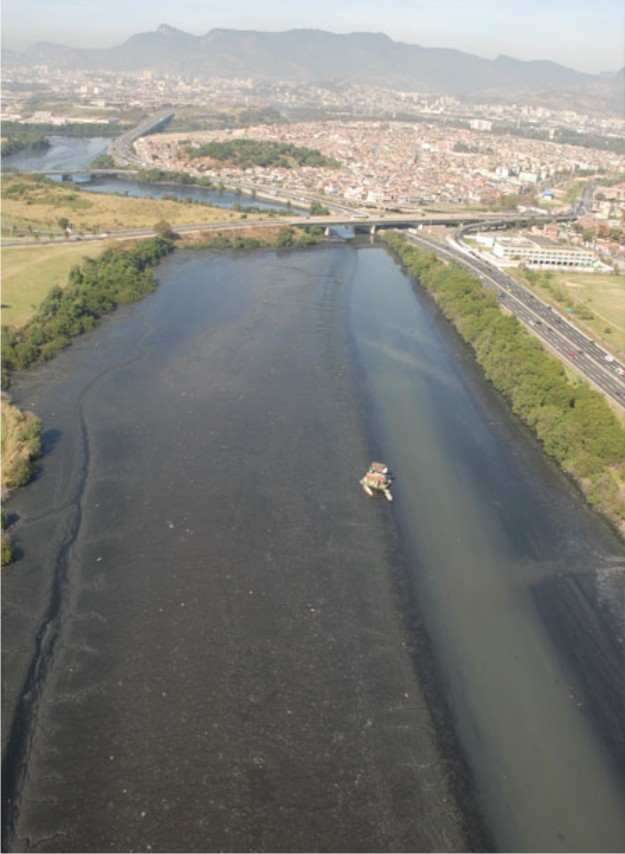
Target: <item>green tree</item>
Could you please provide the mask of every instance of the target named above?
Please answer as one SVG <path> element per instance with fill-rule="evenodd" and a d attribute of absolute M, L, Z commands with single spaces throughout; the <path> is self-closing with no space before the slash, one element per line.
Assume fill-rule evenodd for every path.
<path fill-rule="evenodd" d="M 115 168 L 116 164 L 114 158 L 109 154 L 105 153 L 101 153 L 92 161 L 90 165 L 92 169 L 104 169 Z"/>
<path fill-rule="evenodd" d="M 167 220 L 162 219 L 154 225 L 154 230 L 157 235 L 161 238 L 168 240 L 173 240 L 177 239 L 178 235 L 174 231 L 171 225 Z"/>
<path fill-rule="evenodd" d="M 329 209 L 321 204 L 318 200 L 313 200 L 310 205 L 309 212 L 312 215 L 325 215 L 329 214 Z"/>
<path fill-rule="evenodd" d="M 277 240 L 277 245 L 281 247 L 292 246 L 294 239 L 294 234 L 292 229 L 288 227 L 281 227 L 278 233 Z"/>

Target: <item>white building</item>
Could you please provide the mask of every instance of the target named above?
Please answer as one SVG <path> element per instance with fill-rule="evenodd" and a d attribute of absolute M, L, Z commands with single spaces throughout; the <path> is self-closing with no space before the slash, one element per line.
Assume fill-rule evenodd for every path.
<path fill-rule="evenodd" d="M 496 258 L 516 264 L 525 264 L 530 267 L 545 268 L 554 268 L 563 267 L 589 270 L 597 268 L 600 263 L 593 251 L 579 247 L 560 245 L 541 237 L 509 237 L 497 236 L 493 242 L 492 253 Z"/>

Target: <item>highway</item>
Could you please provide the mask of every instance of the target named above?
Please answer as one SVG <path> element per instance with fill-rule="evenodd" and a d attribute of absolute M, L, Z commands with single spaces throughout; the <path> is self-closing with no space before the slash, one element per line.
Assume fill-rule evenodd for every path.
<path fill-rule="evenodd" d="M 550 306 L 517 281 L 497 267 L 477 257 L 453 238 L 449 238 L 446 245 L 437 240 L 419 233 L 410 232 L 406 237 L 413 243 L 436 253 L 439 257 L 460 262 L 481 280 L 485 287 L 498 295 L 502 306 L 524 323 L 530 332 L 540 339 L 543 344 L 571 368 L 592 384 L 620 409 L 625 410 L 625 367 Z"/>

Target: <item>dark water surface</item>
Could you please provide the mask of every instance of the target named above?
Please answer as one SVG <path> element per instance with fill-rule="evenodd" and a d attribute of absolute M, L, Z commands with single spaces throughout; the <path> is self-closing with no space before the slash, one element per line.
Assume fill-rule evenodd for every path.
<path fill-rule="evenodd" d="M 99 178 L 92 182 L 82 185 L 83 189 L 95 192 L 121 194 L 140 197 L 149 196 L 155 198 L 172 197 L 184 201 L 190 200 L 214 206 L 230 209 L 236 207 L 280 211 L 289 210 L 289 214 L 293 216 L 303 213 L 295 207 L 289 209 L 286 202 L 277 202 L 243 193 L 238 193 L 226 190 L 211 189 L 199 186 L 188 185 L 141 183 L 135 181 L 112 177 L 110 178 Z M 202 218 L 199 212 L 198 217 Z"/>
<path fill-rule="evenodd" d="M 9 502 L 23 558 L 3 575 L 3 764 L 6 847 L 16 851 L 296 851 L 505 850 L 622 850 L 625 840 L 621 717 L 623 650 L 608 630 L 617 568 L 625 564 L 623 545 L 597 522 L 475 375 L 471 364 L 384 250 L 343 245 L 298 252 L 233 254 L 178 253 L 159 268 L 160 289 L 138 305 L 126 308 L 49 365 L 20 379 L 14 397 L 45 420 L 47 452 L 41 477 Z M 357 482 L 368 460 L 383 457 L 397 473 L 394 503 L 366 498 Z M 587 616 L 577 631 L 580 600 Z"/>

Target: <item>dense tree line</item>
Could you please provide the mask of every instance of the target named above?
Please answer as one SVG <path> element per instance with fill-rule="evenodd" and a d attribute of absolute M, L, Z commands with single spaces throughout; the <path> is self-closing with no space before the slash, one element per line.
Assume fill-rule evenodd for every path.
<path fill-rule="evenodd" d="M 197 147 L 187 146 L 186 151 L 188 158 L 207 157 L 232 167 L 244 169 L 252 166 L 290 168 L 298 166 L 326 167 L 335 168 L 340 164 L 333 158 L 329 158 L 316 149 L 296 146 L 290 143 L 283 143 L 267 140 L 245 139 L 234 139 L 229 141 L 213 141 Z"/>
<path fill-rule="evenodd" d="M 23 132 L 17 135 L 7 135 L 6 131 L 3 127 L 3 133 L 7 136 L 2 142 L 0 146 L 0 156 L 3 158 L 24 151 L 36 151 L 45 150 L 51 146 L 48 140 L 44 135 Z"/>
<path fill-rule="evenodd" d="M 131 127 L 132 123 L 122 122 L 68 122 L 62 125 L 49 123 L 38 123 L 30 126 L 38 135 L 46 137 L 53 135 L 58 135 L 66 137 L 79 138 L 110 137 L 119 135 Z M 20 122 L 8 120 L 2 123 L 3 136 L 18 136 L 23 134 L 28 127 Z"/>
<path fill-rule="evenodd" d="M 289 226 L 279 228 L 275 236 L 269 239 L 264 239 L 243 234 L 228 234 L 218 233 L 192 242 L 189 246 L 194 249 L 200 248 L 215 250 L 236 250 L 240 249 L 304 247 L 316 244 L 324 239 L 324 229 L 318 226 L 312 226 L 306 227 L 300 232 Z"/>
<path fill-rule="evenodd" d="M 157 167 L 140 169 L 134 179 L 140 183 L 168 183 L 186 185 L 196 185 L 213 189 L 215 186 L 210 178 L 202 176 L 194 176 L 185 172 L 161 170 Z"/>
<path fill-rule="evenodd" d="M 74 266 L 70 271 L 66 288 L 53 287 L 30 322 L 20 329 L 3 329 L 2 342 L 2 373 L 3 385 L 8 385 L 11 371 L 24 369 L 36 363 L 48 360 L 70 343 L 71 339 L 93 328 L 101 317 L 115 309 L 118 305 L 134 301 L 157 287 L 151 268 L 174 248 L 173 241 L 158 236 L 136 244 L 132 249 L 112 248 L 105 250 L 97 259 L 85 258 L 82 264 Z"/>
<path fill-rule="evenodd" d="M 116 167 L 116 163 L 114 158 L 110 154 L 103 152 L 93 159 L 90 165 L 90 168 L 95 169 L 112 169 Z"/>
<path fill-rule="evenodd" d="M 404 236 L 393 234 L 386 238 L 409 270 L 433 296 L 444 314 L 455 326 L 464 340 L 472 347 L 485 375 L 510 403 L 513 410 L 538 436 L 546 453 L 577 481 L 591 504 L 597 505 L 621 526 L 625 518 L 625 430 L 603 396 L 583 380 L 571 381 L 560 361 L 546 352 L 541 343 L 513 316 L 503 312 L 495 295 L 489 292 L 458 263 L 445 264 L 434 254 L 407 243 Z"/>

